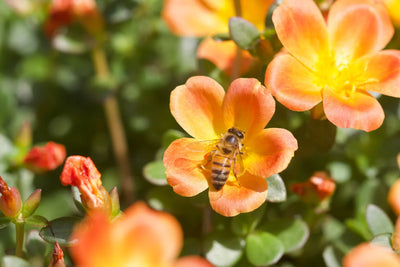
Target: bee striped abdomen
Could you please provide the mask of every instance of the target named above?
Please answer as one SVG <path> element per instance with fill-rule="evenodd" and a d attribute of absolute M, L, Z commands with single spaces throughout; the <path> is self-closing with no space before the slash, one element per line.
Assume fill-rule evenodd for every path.
<path fill-rule="evenodd" d="M 213 157 L 212 161 L 211 172 L 211 176 L 214 188 L 219 191 L 225 184 L 229 176 L 231 169 L 232 160 L 229 156 L 221 155 L 217 152 Z"/>

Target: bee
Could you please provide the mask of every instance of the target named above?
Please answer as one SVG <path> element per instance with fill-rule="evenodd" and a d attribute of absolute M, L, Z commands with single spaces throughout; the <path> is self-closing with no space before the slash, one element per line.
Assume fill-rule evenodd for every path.
<path fill-rule="evenodd" d="M 205 147 L 209 152 L 211 150 L 207 158 L 200 167 L 205 170 L 211 172 L 211 180 L 214 187 L 217 191 L 221 190 L 226 183 L 232 170 L 232 172 L 238 182 L 238 175 L 243 172 L 243 162 L 241 156 L 243 154 L 242 150 L 243 146 L 244 132 L 232 126 L 220 139 L 201 141 L 190 144 L 198 149 L 191 149 L 190 150 L 200 152 L 198 146 L 200 143 L 203 148 Z"/>

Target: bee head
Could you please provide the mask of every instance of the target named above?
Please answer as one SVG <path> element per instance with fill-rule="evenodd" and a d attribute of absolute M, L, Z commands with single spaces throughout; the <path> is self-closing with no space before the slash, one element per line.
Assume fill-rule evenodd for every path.
<path fill-rule="evenodd" d="M 228 132 L 233 134 L 237 136 L 238 138 L 243 139 L 244 137 L 244 131 L 242 131 L 234 127 L 233 127 L 229 129 L 228 128 Z"/>

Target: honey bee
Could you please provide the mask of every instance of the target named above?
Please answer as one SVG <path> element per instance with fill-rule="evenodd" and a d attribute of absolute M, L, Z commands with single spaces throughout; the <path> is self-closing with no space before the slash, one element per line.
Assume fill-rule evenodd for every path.
<path fill-rule="evenodd" d="M 243 164 L 241 156 L 244 153 L 241 151 L 243 146 L 244 132 L 232 126 L 220 139 L 205 141 L 198 141 L 201 142 L 207 142 L 208 146 L 210 147 L 211 151 L 205 164 L 200 165 L 203 169 L 207 170 L 207 166 L 211 161 L 211 167 L 208 168 L 211 170 L 211 180 L 214 187 L 217 191 L 221 190 L 228 180 L 231 170 L 237 181 L 239 176 L 243 169 Z"/>

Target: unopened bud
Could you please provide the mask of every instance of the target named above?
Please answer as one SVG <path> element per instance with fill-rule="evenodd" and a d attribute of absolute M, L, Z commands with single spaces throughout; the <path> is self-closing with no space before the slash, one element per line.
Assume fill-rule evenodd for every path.
<path fill-rule="evenodd" d="M 30 195 L 24 203 L 22 210 L 22 213 L 25 218 L 26 218 L 32 215 L 40 204 L 41 196 L 41 189 L 37 189 Z"/>
<path fill-rule="evenodd" d="M 53 170 L 60 166 L 63 162 L 66 156 L 66 151 L 64 146 L 60 144 L 53 142 L 49 142 L 42 146 L 36 146 L 31 149 L 25 157 L 24 162 L 27 168 L 31 169 L 33 171 L 40 173 Z"/>
<path fill-rule="evenodd" d="M 15 187 L 9 188 L 5 181 L 0 177 L 0 194 L 1 192 L 0 201 L 0 209 L 6 217 L 13 218 L 17 216 L 20 213 L 22 205 L 21 197 L 19 192 Z"/>
<path fill-rule="evenodd" d="M 49 267 L 64 267 L 66 266 L 64 262 L 64 254 L 61 248 L 58 243 L 59 242 L 56 242 L 54 248 L 51 259 L 49 265 Z"/>

